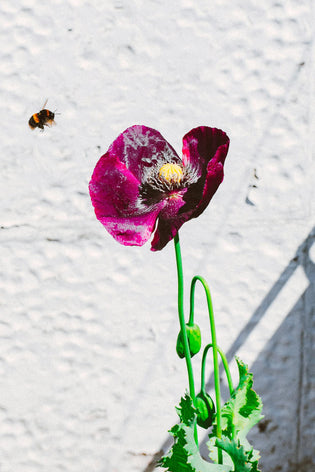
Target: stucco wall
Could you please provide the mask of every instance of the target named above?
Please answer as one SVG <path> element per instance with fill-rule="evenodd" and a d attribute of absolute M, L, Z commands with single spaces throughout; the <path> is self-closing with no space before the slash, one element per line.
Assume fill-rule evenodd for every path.
<path fill-rule="evenodd" d="M 88 183 L 96 162 L 120 132 L 134 123 L 157 128 L 180 154 L 182 135 L 197 125 L 222 127 L 231 138 L 224 181 L 207 210 L 200 217 L 185 224 L 180 232 L 187 293 L 191 277 L 197 273 L 205 276 L 211 286 L 219 340 L 235 372 L 233 357 L 237 353 L 254 371 L 255 387 L 264 401 L 264 423 L 251 434 L 255 447 L 260 449 L 262 472 L 309 472 L 314 464 L 314 279 L 314 135 L 314 12 L 311 0 L 222 1 L 66 0 L 45 1 L 14 0 L 0 4 L 1 185 L 0 353 L 0 472 L 150 471 L 154 455 L 171 444 L 167 431 L 177 419 L 174 408 L 187 387 L 186 370 L 174 351 L 178 327 L 176 308 L 177 287 L 173 243 L 161 252 L 151 253 L 149 244 L 141 248 L 122 247 L 112 239 L 95 218 L 88 194 Z M 28 129 L 28 118 L 40 109 L 47 97 L 49 110 L 57 109 L 56 126 L 42 133 Z M 202 293 L 197 291 L 197 321 L 207 330 Z M 214 385 L 209 371 L 209 390 Z"/>

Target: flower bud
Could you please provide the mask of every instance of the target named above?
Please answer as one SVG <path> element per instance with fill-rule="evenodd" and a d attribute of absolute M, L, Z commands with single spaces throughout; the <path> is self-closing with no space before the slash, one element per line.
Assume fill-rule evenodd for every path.
<path fill-rule="evenodd" d="M 197 410 L 197 424 L 201 427 L 207 429 L 211 426 L 215 415 L 215 408 L 214 403 L 210 395 L 205 392 L 201 391 L 196 397 L 195 402 L 195 406 Z"/>
<path fill-rule="evenodd" d="M 196 324 L 190 325 L 186 323 L 186 329 L 188 341 L 189 349 L 191 357 L 192 357 L 200 351 L 201 345 L 201 332 L 199 326 Z M 179 357 L 184 359 L 185 355 L 184 350 L 184 346 L 182 332 L 180 331 L 177 338 L 176 350 Z"/>

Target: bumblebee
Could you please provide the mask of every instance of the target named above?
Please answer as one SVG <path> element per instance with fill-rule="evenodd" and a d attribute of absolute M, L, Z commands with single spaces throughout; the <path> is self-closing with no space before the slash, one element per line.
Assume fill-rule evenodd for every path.
<path fill-rule="evenodd" d="M 47 99 L 42 108 L 39 112 L 32 115 L 28 123 L 31 129 L 39 128 L 44 131 L 44 126 L 51 126 L 55 123 L 54 119 L 55 115 L 55 113 L 47 109 L 45 109 L 46 103 L 47 105 Z"/>

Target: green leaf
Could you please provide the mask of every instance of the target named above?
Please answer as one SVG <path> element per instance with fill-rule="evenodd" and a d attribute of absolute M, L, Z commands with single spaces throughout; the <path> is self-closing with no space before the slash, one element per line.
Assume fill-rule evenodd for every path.
<path fill-rule="evenodd" d="M 194 438 L 194 431 L 197 415 L 190 396 L 187 393 L 184 398 L 181 399 L 179 408 L 176 408 L 180 418 L 180 423 L 174 426 L 169 432 L 174 436 L 174 443 L 167 455 L 160 460 L 159 465 L 171 472 L 230 472 L 232 469 L 228 466 L 210 463 L 204 460 L 200 455 L 199 449 Z"/>
<path fill-rule="evenodd" d="M 225 437 L 216 440 L 216 446 L 226 452 L 230 457 L 234 465 L 234 472 L 258 472 L 257 465 L 259 461 L 253 461 L 252 454 L 252 450 L 246 451 L 244 447 L 240 443 Z"/>
<path fill-rule="evenodd" d="M 248 372 L 248 366 L 241 361 L 240 359 L 236 358 L 239 371 L 239 384 L 231 398 L 223 405 L 221 412 L 221 422 L 222 438 L 217 438 L 217 424 L 215 420 L 212 432 L 209 436 L 210 440 L 208 446 L 210 453 L 210 457 L 215 461 L 217 457 L 217 448 L 219 447 L 229 455 L 233 463 L 237 461 L 239 469 L 234 470 L 247 471 L 256 471 L 259 457 L 259 452 L 253 449 L 250 445 L 246 437 L 249 431 L 263 416 L 261 415 L 262 405 L 261 399 L 252 388 L 253 382 L 253 374 Z M 247 466 L 244 461 L 243 467 L 248 467 L 240 469 L 239 461 L 246 460 Z M 224 458 L 224 462 L 230 462 L 226 454 L 223 454 Z"/>
<path fill-rule="evenodd" d="M 176 410 L 180 419 L 180 422 L 187 426 L 191 426 L 193 423 L 196 417 L 197 412 L 193 405 L 193 403 L 191 397 L 186 393 L 184 398 L 181 398 L 179 406 Z"/>
<path fill-rule="evenodd" d="M 260 398 L 252 388 L 253 380 L 253 374 L 248 372 L 248 368 L 238 357 L 236 360 L 238 365 L 240 378 L 238 387 L 236 389 L 235 393 L 231 398 L 224 406 L 221 413 L 222 415 L 222 431 L 224 428 L 231 439 L 240 435 L 244 438 L 250 429 L 262 418 L 261 412 L 262 408 L 262 403 Z"/>
<path fill-rule="evenodd" d="M 250 428 L 254 426 L 261 418 L 262 403 L 259 397 L 252 388 L 253 380 L 253 375 L 248 372 L 248 368 L 241 360 L 236 359 L 239 371 L 239 384 L 232 396 L 222 407 L 221 414 L 222 438 L 217 438 L 217 424 L 215 419 L 208 443 L 210 457 L 215 463 L 207 462 L 201 457 L 194 433 L 197 419 L 197 410 L 194 406 L 191 398 L 187 393 L 181 400 L 177 411 L 181 422 L 174 426 L 170 431 L 174 438 L 174 443 L 171 449 L 161 460 L 159 464 L 170 472 L 258 472 L 258 464 L 259 452 L 254 450 L 247 441 L 246 436 Z M 222 450 L 223 464 L 218 464 L 218 449 Z"/>

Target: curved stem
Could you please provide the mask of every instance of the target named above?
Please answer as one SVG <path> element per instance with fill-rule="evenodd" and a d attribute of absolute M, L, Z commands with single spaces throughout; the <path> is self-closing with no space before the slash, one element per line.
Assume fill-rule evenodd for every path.
<path fill-rule="evenodd" d="M 207 283 L 203 277 L 199 276 L 194 276 L 192 280 L 191 286 L 190 299 L 190 316 L 189 320 L 192 321 L 194 314 L 194 300 L 195 286 L 197 281 L 199 280 L 203 286 L 206 294 L 209 316 L 211 335 L 212 340 L 213 356 L 214 379 L 215 389 L 216 411 L 216 421 L 217 423 L 216 434 L 218 438 L 221 438 L 222 433 L 221 426 L 221 404 L 220 381 L 218 359 L 218 350 L 213 310 L 211 297 L 209 288 Z M 222 450 L 218 448 L 218 463 L 222 465 Z"/>
<path fill-rule="evenodd" d="M 219 346 L 217 346 L 217 350 L 221 358 L 225 371 L 228 383 L 230 393 L 231 397 L 234 393 L 234 389 L 231 375 L 227 361 L 227 360 L 223 352 Z M 205 369 L 206 357 L 209 349 L 213 347 L 213 344 L 208 344 L 205 348 L 203 353 L 201 371 L 201 390 L 204 394 L 205 392 Z"/>
<path fill-rule="evenodd" d="M 206 359 L 208 351 L 212 346 L 212 344 L 208 344 L 204 349 L 202 358 L 201 371 L 201 392 L 204 393 L 205 393 L 205 369 Z"/>
<path fill-rule="evenodd" d="M 189 385 L 189 389 L 190 395 L 195 404 L 195 390 L 193 372 L 188 340 L 185 321 L 184 310 L 184 297 L 183 293 L 184 289 L 183 282 L 183 273 L 181 253 L 178 233 L 174 238 L 175 250 L 177 267 L 178 283 L 178 311 L 180 327 L 182 335 L 186 364 L 188 376 Z M 198 444 L 197 428 L 195 424 L 194 434 L 196 443 Z"/>
<path fill-rule="evenodd" d="M 234 388 L 230 371 L 226 357 L 221 349 L 217 345 L 217 349 L 220 355 L 225 371 L 228 383 L 230 394 L 231 397 L 235 392 Z"/>
<path fill-rule="evenodd" d="M 186 328 L 184 313 L 183 278 L 183 274 L 181 253 L 178 233 L 174 239 L 177 266 L 178 284 L 178 309 L 179 321 L 182 334 L 185 357 L 188 375 L 190 396 L 195 402 L 195 390 L 193 374 L 191 359 Z"/>

